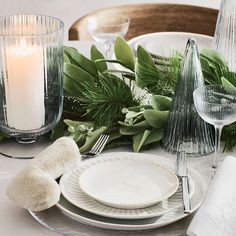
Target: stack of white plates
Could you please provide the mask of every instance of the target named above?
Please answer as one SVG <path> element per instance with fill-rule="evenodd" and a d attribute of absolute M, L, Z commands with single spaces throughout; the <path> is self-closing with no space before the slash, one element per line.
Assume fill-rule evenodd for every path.
<path fill-rule="evenodd" d="M 139 154 L 123 152 L 102 154 L 97 158 L 88 160 L 81 164 L 80 168 L 64 175 L 60 180 L 60 184 L 62 195 L 61 199 L 57 206 L 64 214 L 77 221 L 94 226 L 105 228 L 123 230 L 139 230 L 155 228 L 169 224 L 187 216 L 183 211 L 181 186 L 174 172 L 174 162 L 162 157 L 146 154 Z M 206 188 L 204 180 L 195 171 L 190 169 L 189 171 L 190 187 L 190 193 L 192 208 L 194 212 L 201 204 L 205 194 Z"/>
<path fill-rule="evenodd" d="M 193 38 L 196 40 L 198 47 L 199 51 L 202 49 L 207 48 L 211 48 L 212 46 L 212 37 L 200 34 L 189 33 L 181 32 L 159 32 L 157 33 L 152 33 L 139 36 L 132 39 L 128 42 L 132 49 L 136 52 L 139 45 L 141 46 L 153 56 L 170 57 L 173 53 L 174 52 L 178 51 L 179 53 L 183 54 L 186 46 L 186 44 L 189 38 Z"/>

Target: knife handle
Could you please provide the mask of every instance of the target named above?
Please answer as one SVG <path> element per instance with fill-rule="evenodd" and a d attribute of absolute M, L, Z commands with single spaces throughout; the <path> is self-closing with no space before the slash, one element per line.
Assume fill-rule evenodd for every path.
<path fill-rule="evenodd" d="M 184 212 L 187 213 L 191 213 L 191 206 L 190 202 L 189 189 L 188 177 L 187 176 L 183 176 L 185 177 L 182 177 L 182 186 L 183 200 Z"/>

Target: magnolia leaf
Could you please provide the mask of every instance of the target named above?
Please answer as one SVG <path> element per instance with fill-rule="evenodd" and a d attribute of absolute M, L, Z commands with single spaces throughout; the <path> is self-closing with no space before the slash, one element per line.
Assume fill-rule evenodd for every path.
<path fill-rule="evenodd" d="M 120 125 L 124 125 L 120 127 L 120 133 L 123 135 L 132 135 L 142 132 L 142 131 L 147 129 L 151 127 L 150 126 L 149 123 L 145 120 L 143 121 L 142 121 L 131 126 L 128 125 L 124 123 L 120 122 L 119 123 Z"/>
<path fill-rule="evenodd" d="M 76 128 L 81 125 L 83 125 L 87 127 L 87 128 L 91 128 L 94 127 L 94 122 L 90 122 L 76 121 L 71 120 L 67 119 L 65 119 L 64 122 L 67 126 Z"/>
<path fill-rule="evenodd" d="M 64 62 L 66 63 L 70 63 L 69 57 L 64 53 Z"/>
<path fill-rule="evenodd" d="M 82 153 L 87 151 L 91 149 L 96 142 L 102 133 L 103 134 L 107 129 L 107 127 L 103 126 L 99 128 L 92 132 L 91 136 L 87 136 L 86 139 L 85 144 L 81 147 L 80 148 L 80 152 Z"/>
<path fill-rule="evenodd" d="M 75 81 L 79 83 L 82 87 L 85 82 L 93 83 L 95 82 L 95 78 L 88 73 L 82 69 L 72 64 L 66 63 L 64 63 L 64 74 L 65 74 Z"/>
<path fill-rule="evenodd" d="M 124 67 L 126 67 L 126 66 L 123 61 L 115 59 L 116 60 L 110 59 L 100 59 L 96 61 L 99 62 L 106 62 L 114 64 L 118 64 Z"/>
<path fill-rule="evenodd" d="M 71 63 L 81 68 L 89 74 L 95 77 L 98 77 L 97 69 L 95 63 L 84 56 L 77 51 L 69 47 L 65 47 L 65 52 Z"/>
<path fill-rule="evenodd" d="M 221 54 L 215 50 L 211 49 L 207 48 L 209 49 L 205 49 L 201 50 L 201 55 L 200 53 L 201 57 L 207 58 L 206 59 L 210 62 L 214 62 L 212 63 L 217 64 L 221 66 L 222 67 L 228 68 L 227 63 L 224 58 L 222 54 Z"/>
<path fill-rule="evenodd" d="M 225 78 L 223 76 L 221 79 L 223 86 L 231 87 L 235 89 L 236 89 L 236 87 Z"/>
<path fill-rule="evenodd" d="M 92 45 L 90 53 L 91 57 L 91 59 L 94 63 L 95 62 L 96 67 L 98 71 L 102 73 L 103 72 L 107 70 L 107 65 L 105 61 L 99 61 L 97 60 L 105 59 L 103 55 L 97 48 L 95 45 Z"/>
<path fill-rule="evenodd" d="M 152 131 L 146 130 L 143 132 L 133 136 L 133 148 L 134 152 L 139 152 L 139 151 L 148 137 L 151 133 L 151 132 Z"/>
<path fill-rule="evenodd" d="M 141 147 L 152 143 L 160 141 L 162 139 L 164 132 L 164 130 L 158 130 L 154 129 L 152 130 L 145 130 L 144 132 L 137 134 L 133 136 L 133 150 L 137 152 L 141 149 Z"/>
<path fill-rule="evenodd" d="M 128 111 L 126 115 L 126 119 L 131 119 L 141 115 L 143 112 L 143 111 L 136 112 L 132 111 Z"/>
<path fill-rule="evenodd" d="M 156 142 L 160 141 L 162 139 L 164 132 L 164 130 L 161 130 L 153 129 L 150 134 L 147 138 L 143 144 L 143 146 L 146 145 Z"/>
<path fill-rule="evenodd" d="M 84 89 L 86 84 L 94 84 L 95 79 L 92 76 L 82 69 L 72 64 L 64 63 L 64 89 L 71 95 L 72 95 L 76 97 L 81 101 L 87 101 L 86 97 L 83 95 Z"/>
<path fill-rule="evenodd" d="M 137 51 L 138 63 L 142 65 L 148 65 L 150 67 L 154 67 L 152 68 L 156 69 L 155 64 L 153 61 L 153 59 L 151 55 L 141 46 L 139 45 L 137 49 Z"/>
<path fill-rule="evenodd" d="M 142 109 L 146 110 L 147 109 L 152 109 L 152 106 L 150 105 L 141 105 L 137 106 L 131 107 L 126 108 L 130 111 L 138 112 L 142 110 Z"/>
<path fill-rule="evenodd" d="M 150 110 L 145 110 L 143 114 L 144 117 L 149 124 L 151 126 L 157 129 L 163 129 L 166 125 L 169 113 L 169 111 L 162 111 L 154 110 L 148 109 Z"/>
<path fill-rule="evenodd" d="M 74 96 L 80 101 L 86 101 L 86 100 L 83 95 L 83 87 L 79 85 L 81 84 L 77 82 L 79 81 L 77 81 L 73 80 L 73 79 L 65 74 L 64 75 L 64 81 L 63 86 L 65 91 L 69 93 L 70 95 Z"/>
<path fill-rule="evenodd" d="M 115 55 L 118 60 L 122 61 L 125 66 L 129 69 L 133 71 L 134 71 L 135 58 L 134 57 L 132 50 L 125 40 L 121 37 L 117 37 L 115 43 L 114 47 Z"/>
<path fill-rule="evenodd" d="M 172 99 L 166 96 L 158 95 L 153 95 L 152 98 L 151 104 L 154 109 L 156 110 L 163 111 L 170 110 L 172 102 Z"/>
<path fill-rule="evenodd" d="M 135 71 L 135 79 L 136 83 L 140 88 L 144 88 L 149 85 L 151 84 L 155 84 L 160 75 L 159 76 L 159 72 L 156 70 L 158 69 L 148 68 L 148 66 L 144 66 L 136 62 Z"/>

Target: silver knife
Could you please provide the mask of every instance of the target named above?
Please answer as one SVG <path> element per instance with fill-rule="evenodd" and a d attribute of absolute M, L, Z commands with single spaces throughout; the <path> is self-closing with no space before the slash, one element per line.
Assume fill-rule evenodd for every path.
<path fill-rule="evenodd" d="M 183 202 L 184 212 L 187 213 L 191 213 L 191 208 L 189 190 L 189 184 L 187 167 L 187 163 L 185 151 L 179 151 L 181 152 L 177 152 L 177 159 L 176 172 L 179 177 L 180 177 L 182 186 L 182 192 Z"/>

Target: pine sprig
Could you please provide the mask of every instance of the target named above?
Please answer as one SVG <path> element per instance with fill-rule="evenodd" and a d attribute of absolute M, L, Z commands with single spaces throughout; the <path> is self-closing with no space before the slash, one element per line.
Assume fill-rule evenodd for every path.
<path fill-rule="evenodd" d="M 129 85 L 125 84 L 123 80 L 113 75 L 109 74 L 99 74 L 100 79 L 98 83 L 94 84 L 90 83 L 85 83 L 85 89 L 83 94 L 89 101 L 84 105 L 87 110 L 87 114 L 91 119 L 95 121 L 96 125 L 101 126 L 101 125 L 110 126 L 116 124 L 118 120 L 122 120 L 124 117 L 121 110 L 125 107 L 134 106 L 138 104 L 133 95 L 131 91 Z"/>
<path fill-rule="evenodd" d="M 161 58 L 158 56 L 154 57 L 154 58 L 149 55 L 143 48 L 139 46 L 137 53 L 138 57 L 138 62 L 136 65 L 136 71 L 135 69 L 136 77 L 136 81 L 138 85 L 142 88 L 146 88 L 149 93 L 156 94 L 167 96 L 172 96 L 174 92 L 176 82 L 178 75 L 180 69 L 181 57 L 178 53 L 174 53 L 171 58 Z"/>

